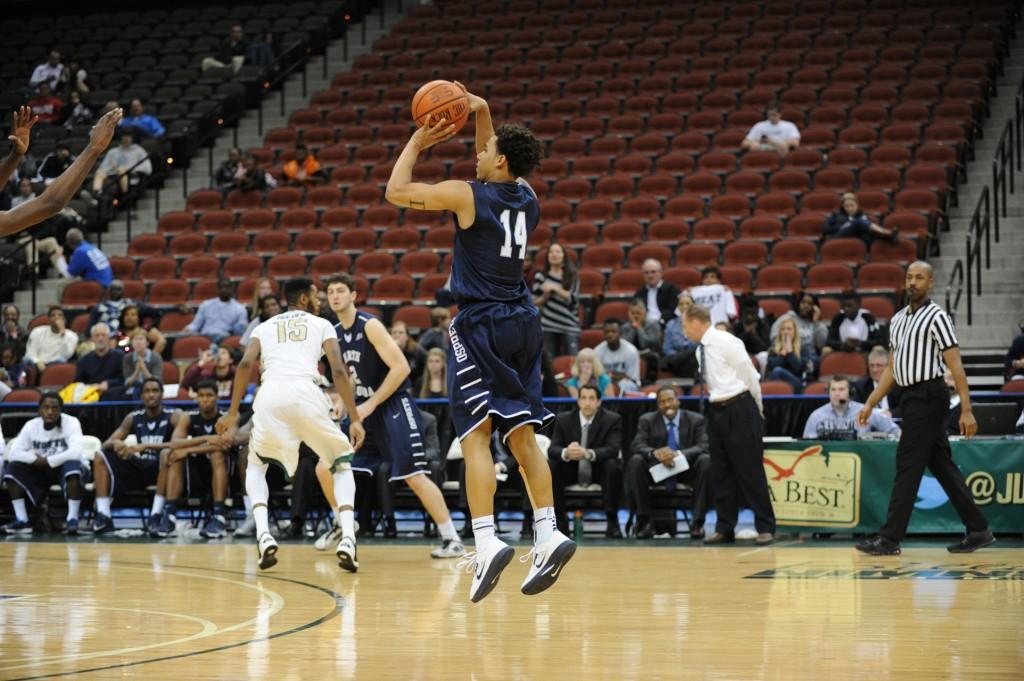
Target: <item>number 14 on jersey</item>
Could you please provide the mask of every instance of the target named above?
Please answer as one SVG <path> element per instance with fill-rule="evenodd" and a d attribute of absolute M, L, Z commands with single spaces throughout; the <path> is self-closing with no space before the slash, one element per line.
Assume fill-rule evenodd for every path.
<path fill-rule="evenodd" d="M 524 213 L 517 211 L 512 211 L 505 209 L 500 215 L 500 221 L 505 233 L 505 240 L 500 252 L 501 257 L 508 258 L 513 258 L 513 244 L 518 247 L 518 260 L 524 260 L 528 236 L 526 226 L 526 217 Z M 511 224 L 510 216 L 515 215 L 514 230 Z"/>

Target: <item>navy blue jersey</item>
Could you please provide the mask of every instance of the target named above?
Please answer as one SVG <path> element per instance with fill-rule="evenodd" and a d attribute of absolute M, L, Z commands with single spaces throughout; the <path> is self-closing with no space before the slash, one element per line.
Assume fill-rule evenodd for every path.
<path fill-rule="evenodd" d="M 355 385 L 355 400 L 358 405 L 370 398 L 381 385 L 389 371 L 388 366 L 366 335 L 364 326 L 375 317 L 358 311 L 352 327 L 346 329 L 340 322 L 335 326 L 343 357 Z M 407 378 L 395 394 L 409 391 L 410 384 Z"/>
<path fill-rule="evenodd" d="M 171 423 L 173 411 L 165 406 L 155 418 L 151 418 L 144 409 L 133 412 L 131 433 L 135 435 L 138 440 L 139 444 L 170 442 L 173 430 Z M 146 454 L 155 455 L 157 450 L 147 450 Z"/>
<path fill-rule="evenodd" d="M 215 426 L 217 421 L 224 413 L 218 410 L 211 419 L 205 419 L 202 415 L 199 409 L 188 411 L 187 413 L 190 418 L 188 433 L 190 437 L 195 438 L 212 435 L 216 434 Z"/>
<path fill-rule="evenodd" d="M 488 183 L 472 182 L 471 186 L 475 204 L 475 221 L 469 228 L 456 230 L 450 289 L 457 303 L 463 304 L 475 301 L 502 302 L 519 302 L 528 298 L 528 288 L 524 281 L 522 268 L 529 235 L 537 226 L 540 216 L 539 202 L 530 187 L 517 183 Z"/>

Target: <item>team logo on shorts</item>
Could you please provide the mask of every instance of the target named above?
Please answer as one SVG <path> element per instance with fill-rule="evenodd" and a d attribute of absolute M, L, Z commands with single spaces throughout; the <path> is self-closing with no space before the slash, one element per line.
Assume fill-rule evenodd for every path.
<path fill-rule="evenodd" d="M 457 362 L 461 363 L 465 361 L 468 356 L 466 351 L 460 340 L 453 324 L 449 326 L 449 331 L 452 349 L 454 353 Z"/>

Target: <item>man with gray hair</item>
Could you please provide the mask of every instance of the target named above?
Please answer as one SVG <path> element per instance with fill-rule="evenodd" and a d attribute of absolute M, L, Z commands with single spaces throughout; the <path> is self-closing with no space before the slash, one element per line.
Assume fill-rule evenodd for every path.
<path fill-rule="evenodd" d="M 674 284 L 663 279 L 663 267 L 660 261 L 650 258 L 643 262 L 642 267 L 645 284 L 634 293 L 633 298 L 642 300 L 646 303 L 647 321 L 657 321 L 663 328 L 675 315 L 675 310 L 680 293 L 679 287 Z"/>
<path fill-rule="evenodd" d="M 877 387 L 889 363 L 889 353 L 881 346 L 874 346 L 868 356 L 868 375 L 857 380 L 852 386 L 855 399 L 861 403 L 865 403 L 868 397 Z M 894 386 L 891 392 L 880 400 L 876 408 L 889 416 L 898 416 L 900 399 L 903 390 L 898 386 Z"/>
<path fill-rule="evenodd" d="M 90 339 L 95 349 L 81 357 L 76 365 L 75 381 L 97 389 L 108 398 L 120 395 L 124 380 L 122 372 L 122 357 L 117 353 L 111 352 L 110 341 L 110 329 L 108 325 L 101 322 L 92 326 Z M 111 390 L 115 391 L 108 395 Z"/>

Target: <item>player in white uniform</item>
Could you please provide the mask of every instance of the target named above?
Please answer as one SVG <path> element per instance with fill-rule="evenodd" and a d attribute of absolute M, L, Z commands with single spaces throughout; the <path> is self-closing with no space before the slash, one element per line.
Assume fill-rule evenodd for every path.
<path fill-rule="evenodd" d="M 263 369 L 262 384 L 253 404 L 253 421 L 246 474 L 246 490 L 252 501 L 260 569 L 266 569 L 276 564 L 277 543 L 270 533 L 267 504 L 269 493 L 265 476 L 268 462 L 279 464 L 290 478 L 296 470 L 300 442 L 305 442 L 333 471 L 336 498 L 353 498 L 355 485 L 350 464 L 354 451 L 363 443 L 364 431 L 355 406 L 354 393 L 333 326 L 328 321 L 317 316 L 320 307 L 316 287 L 308 277 L 290 281 L 283 287 L 290 311 L 275 316 L 255 328 L 235 375 L 230 410 L 217 422 L 217 432 L 223 434 L 237 424 L 239 404 L 248 387 L 252 370 L 262 359 Z M 352 422 L 349 432 L 352 442 L 340 431 L 329 415 L 333 403 L 320 389 L 318 366 L 321 355 L 326 355 L 334 382 Z M 346 568 L 355 558 L 341 541 L 336 551 L 341 565 Z M 350 508 L 344 514 L 338 510 L 343 522 L 353 522 Z M 344 534 L 355 536 L 354 529 Z"/>

